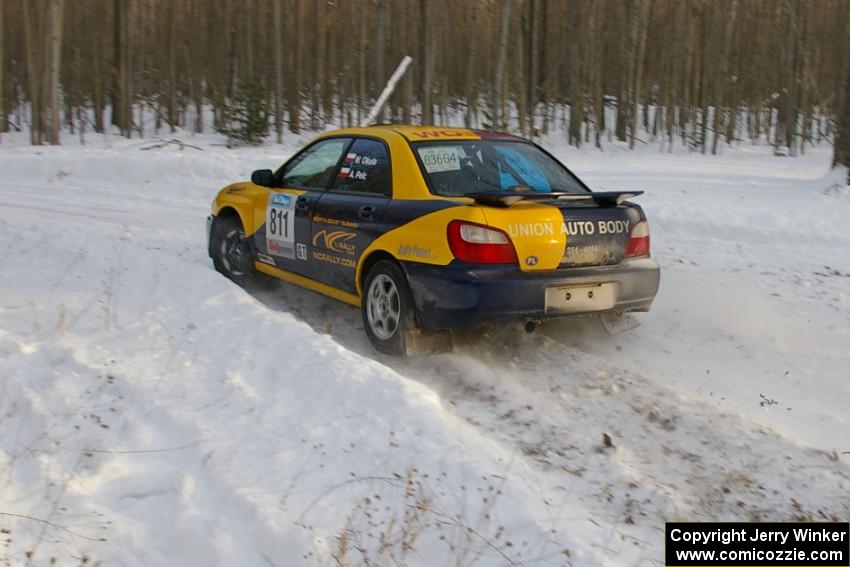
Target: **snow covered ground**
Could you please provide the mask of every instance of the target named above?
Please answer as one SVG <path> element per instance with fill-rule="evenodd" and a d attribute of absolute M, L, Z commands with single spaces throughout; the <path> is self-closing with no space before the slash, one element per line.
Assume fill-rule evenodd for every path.
<path fill-rule="evenodd" d="M 77 565 L 84 556 L 103 565 L 304 565 L 361 564 L 364 552 L 379 565 L 660 565 L 665 520 L 850 519 L 850 195 L 832 190 L 827 147 L 797 158 L 772 157 L 768 148 L 741 147 L 713 157 L 686 153 L 555 148 L 556 153 L 594 188 L 647 190 L 641 201 L 650 219 L 654 254 L 662 266 L 662 288 L 651 313 L 636 315 L 642 326 L 612 338 L 590 319 L 547 324 L 531 336 L 510 328 L 460 338 L 455 353 L 403 360 L 379 356 L 367 344 L 357 310 L 285 284 L 267 283 L 244 291 L 214 272 L 205 252 L 204 218 L 220 186 L 282 162 L 298 144 L 227 150 L 217 137 L 180 137 L 203 150 L 101 137 L 84 146 L 26 147 L 22 136 L 6 136 L 0 148 L 0 558 L 7 564 L 44 564 Z"/>

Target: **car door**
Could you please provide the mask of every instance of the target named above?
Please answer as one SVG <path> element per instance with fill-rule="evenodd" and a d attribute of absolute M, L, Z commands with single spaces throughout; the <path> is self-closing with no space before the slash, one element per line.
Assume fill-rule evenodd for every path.
<path fill-rule="evenodd" d="M 362 253 L 375 239 L 387 230 L 382 223 L 382 217 L 391 197 L 392 184 L 389 149 L 382 140 L 370 138 L 356 138 L 348 150 L 328 191 L 321 194 L 314 208 L 311 229 L 311 278 L 349 293 L 356 293 L 355 276 L 357 263 Z"/>
<path fill-rule="evenodd" d="M 320 140 L 307 147 L 286 163 L 275 175 L 274 186 L 269 190 L 266 200 L 259 199 L 255 210 L 256 224 L 262 227 L 253 235 L 260 262 L 297 274 L 308 275 L 309 251 L 311 236 L 311 216 L 320 196 L 334 179 L 334 175 L 352 139 L 341 137 Z"/>

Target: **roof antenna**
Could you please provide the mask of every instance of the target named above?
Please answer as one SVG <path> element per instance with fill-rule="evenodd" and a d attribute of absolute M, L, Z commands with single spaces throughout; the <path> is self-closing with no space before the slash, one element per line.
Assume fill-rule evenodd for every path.
<path fill-rule="evenodd" d="M 360 123 L 360 127 L 366 127 L 372 124 L 386 102 L 393 92 L 398 82 L 404 74 L 412 61 L 411 57 L 406 55 L 399 64 L 388 81 L 382 92 L 369 113 L 365 119 Z"/>

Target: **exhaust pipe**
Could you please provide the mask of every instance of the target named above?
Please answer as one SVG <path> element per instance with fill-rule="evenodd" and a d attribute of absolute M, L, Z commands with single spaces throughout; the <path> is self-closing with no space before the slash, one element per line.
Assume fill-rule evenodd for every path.
<path fill-rule="evenodd" d="M 538 324 L 536 321 L 530 320 L 525 322 L 524 328 L 525 332 L 530 334 L 534 332 L 536 329 Z"/>

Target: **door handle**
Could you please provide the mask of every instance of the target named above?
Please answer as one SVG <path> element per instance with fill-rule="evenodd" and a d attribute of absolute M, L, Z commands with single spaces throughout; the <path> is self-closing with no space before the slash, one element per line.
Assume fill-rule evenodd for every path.
<path fill-rule="evenodd" d="M 358 217 L 363 220 L 373 220 L 374 207 L 370 205 L 364 205 L 359 208 L 358 213 Z"/>
<path fill-rule="evenodd" d="M 299 196 L 296 200 L 296 208 L 300 210 L 304 211 L 308 210 L 309 206 L 309 203 L 307 198 L 303 196 Z"/>

